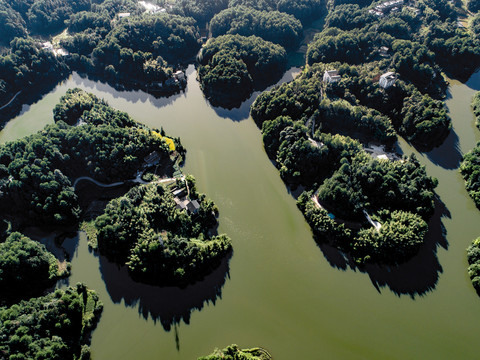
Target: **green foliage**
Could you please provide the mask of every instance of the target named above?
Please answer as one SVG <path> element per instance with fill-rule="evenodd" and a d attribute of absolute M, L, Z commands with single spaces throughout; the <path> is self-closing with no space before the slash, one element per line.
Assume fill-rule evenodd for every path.
<path fill-rule="evenodd" d="M 297 204 L 312 228 L 317 240 L 323 242 L 328 241 L 341 250 L 349 254 L 357 264 L 372 263 L 377 263 L 394 265 L 404 262 L 416 254 L 424 242 L 428 227 L 427 223 L 419 215 L 406 211 L 396 210 L 391 212 L 387 210 L 381 210 L 375 218 L 379 220 L 380 228 L 366 227 L 360 222 L 356 224 L 359 230 L 348 229 L 343 223 L 336 220 L 324 209 L 319 207 L 311 200 L 313 192 L 304 192 L 299 198 Z"/>
<path fill-rule="evenodd" d="M 28 89 L 33 85 L 38 85 L 50 82 L 57 81 L 66 71 L 66 66 L 52 53 L 46 50 L 40 48 L 39 44 L 30 38 L 16 38 L 10 42 L 10 52 L 7 54 L 0 55 L 0 103 L 5 105 L 18 91 Z"/>
<path fill-rule="evenodd" d="M 282 47 L 255 36 L 246 37 L 239 35 L 224 35 L 209 40 L 202 50 L 198 57 L 200 63 L 198 74 L 204 92 L 214 103 L 228 107 L 232 107 L 244 100 L 250 95 L 254 88 L 262 87 L 274 81 L 286 70 L 286 52 Z"/>
<path fill-rule="evenodd" d="M 19 233 L 15 232 L 10 235 L 4 242 L 0 243 L 0 303 L 4 301 L 9 302 L 39 293 L 52 284 L 59 276 L 58 270 L 57 259 L 42 245 L 26 237 Z"/>
<path fill-rule="evenodd" d="M 3 35 L 0 39 L 0 44 L 4 45 L 8 45 L 15 37 L 25 37 L 27 33 L 26 25 L 25 21 L 19 13 L 15 10 L 4 0 L 0 1 L 0 33 Z"/>
<path fill-rule="evenodd" d="M 478 0 L 467 0 L 467 9 L 472 12 L 476 12 L 480 11 L 480 1 Z"/>
<path fill-rule="evenodd" d="M 202 25 L 209 21 L 214 15 L 227 8 L 228 4 L 228 0 L 175 0 L 173 11 L 178 14 L 184 16 L 193 18 Z"/>
<path fill-rule="evenodd" d="M 58 290 L 46 296 L 23 301 L 8 308 L 0 308 L 0 352 L 2 358 L 15 359 L 64 360 L 72 360 L 80 358 L 86 359 L 89 352 L 88 345 L 90 338 L 89 334 L 95 327 L 102 310 L 103 306 L 95 292 L 86 288 L 82 283 L 64 290 Z"/>
<path fill-rule="evenodd" d="M 427 218 L 433 214 L 434 206 L 434 189 L 437 185 L 437 180 L 426 175 L 425 169 L 414 156 L 402 161 L 372 160 L 366 155 L 355 159 L 351 163 L 345 162 L 335 174 L 324 182 L 318 190 L 318 197 L 337 216 L 347 219 L 354 218 L 363 218 L 362 209 L 371 209 L 376 212 L 384 209 L 409 211 Z"/>
<path fill-rule="evenodd" d="M 210 31 L 213 37 L 228 34 L 238 34 L 244 36 L 255 35 L 261 37 L 265 40 L 273 42 L 287 48 L 291 48 L 297 46 L 301 38 L 303 29 L 301 23 L 294 16 L 276 11 L 260 11 L 242 6 L 225 9 L 214 16 L 210 23 Z"/>
<path fill-rule="evenodd" d="M 358 4 L 343 4 L 334 7 L 328 14 L 325 20 L 326 27 L 333 28 L 338 28 L 344 30 L 351 30 L 357 28 L 363 28 L 369 23 L 375 20 L 375 15 L 371 14 L 367 11 L 365 9 L 361 9 Z"/>
<path fill-rule="evenodd" d="M 230 0 L 228 4 L 228 8 L 239 6 L 244 6 L 258 10 L 265 11 L 278 11 L 292 15 L 296 18 L 305 23 L 314 20 L 326 11 L 326 1 L 320 0 Z"/>
<path fill-rule="evenodd" d="M 396 264 L 404 262 L 416 254 L 423 243 L 428 229 L 427 223 L 418 215 L 410 212 L 400 211 L 397 210 L 390 213 L 386 210 L 378 216 L 381 223 L 381 227 L 379 231 L 372 227 L 360 230 L 357 237 L 354 242 L 353 247 L 355 256 L 363 262 L 375 262 Z"/>
<path fill-rule="evenodd" d="M 395 131 L 389 119 L 377 111 L 362 106 L 352 105 L 342 100 L 331 100 L 321 96 L 324 87 L 322 78 L 326 64 L 313 66 L 293 81 L 275 88 L 268 92 L 263 93 L 255 100 L 250 113 L 259 126 L 266 120 L 272 120 L 283 115 L 288 116 L 293 120 L 301 120 L 304 124 L 314 121 L 316 127 L 313 132 L 319 129 L 324 132 L 354 136 L 366 141 L 375 140 L 391 145 L 396 139 Z"/>
<path fill-rule="evenodd" d="M 108 182 L 134 178 L 145 157 L 154 150 L 165 158 L 169 158 L 170 151 L 164 139 L 153 132 L 136 123 L 124 113 L 111 109 L 102 101 L 77 89 L 68 92 L 54 112 L 58 120 L 66 119 L 75 121 L 76 117 L 82 117 L 85 124 L 73 127 L 67 125 L 62 121 L 47 127 L 36 134 L 0 146 L 0 213 L 22 219 L 28 219 L 29 223 L 56 224 L 67 224 L 76 223 L 79 217 L 79 210 L 77 197 L 72 186 L 72 179 L 81 176 L 90 176 L 99 181 Z M 88 102 L 94 102 L 93 107 Z"/>
<path fill-rule="evenodd" d="M 29 28 L 34 32 L 38 34 L 51 34 L 63 30 L 65 20 L 67 20 L 70 15 L 77 12 L 89 9 L 91 4 L 90 0 L 78 0 L 74 1 L 64 0 L 34 0 L 26 15 Z"/>
<path fill-rule="evenodd" d="M 469 264 L 468 271 L 469 276 L 476 291 L 480 294 L 480 237 L 475 240 L 472 243 L 467 249 L 467 259 Z"/>
<path fill-rule="evenodd" d="M 423 95 L 416 91 L 410 96 L 405 98 L 403 107 L 401 113 L 402 123 L 398 124 L 399 132 L 409 141 L 416 145 L 427 149 L 432 147 L 432 145 L 440 145 L 448 135 L 451 129 L 451 120 L 442 101 L 433 99 L 427 94 Z"/>
<path fill-rule="evenodd" d="M 216 217 L 217 207 L 203 195 L 196 192 L 194 180 L 191 176 L 183 186 L 189 193 L 186 201 L 197 201 L 200 206 L 197 212 L 179 208 L 171 192 L 160 183 L 152 183 L 133 188 L 124 196 L 113 200 L 106 206 L 105 213 L 97 218 L 95 225 L 98 230 L 98 247 L 101 252 L 121 264 L 126 264 L 132 276 L 142 282 L 158 284 L 183 284 L 197 280 L 216 266 L 224 255 L 231 250 L 231 240 L 225 235 L 209 237 L 210 230 L 217 225 Z"/>
<path fill-rule="evenodd" d="M 318 62 L 326 63 L 336 61 L 345 62 L 353 64 L 358 64 L 367 61 L 374 48 L 374 43 L 372 37 L 373 33 L 351 32 L 343 31 L 336 28 L 328 28 L 320 33 L 316 34 L 312 42 L 309 44 L 306 56 L 307 60 L 307 64 L 311 65 Z"/>
<path fill-rule="evenodd" d="M 198 360 L 254 360 L 271 360 L 272 358 L 270 354 L 265 350 L 260 348 L 246 349 L 241 349 L 236 345 L 230 345 L 221 350 L 217 349 L 211 354 L 207 356 L 198 358 Z"/>
<path fill-rule="evenodd" d="M 465 180 L 466 186 L 467 191 L 474 201 L 478 209 L 480 209 L 480 141 L 474 149 L 465 155 L 460 167 L 461 174 Z"/>
<path fill-rule="evenodd" d="M 473 97 L 471 106 L 476 119 L 476 125 L 480 130 L 480 92 L 477 92 Z"/>

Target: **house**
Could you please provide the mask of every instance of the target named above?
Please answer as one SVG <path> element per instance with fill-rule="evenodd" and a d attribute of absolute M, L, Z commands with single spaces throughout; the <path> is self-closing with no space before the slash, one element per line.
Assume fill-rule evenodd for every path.
<path fill-rule="evenodd" d="M 379 83 L 380 87 L 386 89 L 392 86 L 395 82 L 396 78 L 396 74 L 393 72 L 388 72 L 386 73 L 385 73 L 380 76 Z"/>
<path fill-rule="evenodd" d="M 385 46 L 382 46 L 379 48 L 379 52 L 380 56 L 384 57 L 388 57 L 389 55 L 389 48 Z"/>
<path fill-rule="evenodd" d="M 118 19 L 128 18 L 131 14 L 130 12 L 122 12 L 117 14 Z"/>
<path fill-rule="evenodd" d="M 174 197 L 174 200 L 176 204 L 176 208 L 180 210 L 185 210 L 189 213 L 192 214 L 196 214 L 200 208 L 200 203 L 196 200 L 190 200 L 187 196 L 186 191 L 185 193 L 185 188 L 180 188 L 182 189 L 177 189 L 171 193 Z"/>
<path fill-rule="evenodd" d="M 198 211 L 200 207 L 200 205 L 197 200 L 192 200 L 194 201 L 190 201 L 187 205 L 187 211 L 193 214 L 196 214 Z"/>
<path fill-rule="evenodd" d="M 371 144 L 368 146 L 364 147 L 364 151 L 372 157 L 373 159 L 384 160 L 396 161 L 401 160 L 401 157 L 397 154 L 393 152 L 387 152 L 384 147 L 383 145 L 379 146 Z"/>
<path fill-rule="evenodd" d="M 341 78 L 341 77 L 342 76 L 338 75 L 338 71 L 335 69 L 331 70 L 325 70 L 323 78 L 323 82 L 330 83 L 338 82 Z"/>
<path fill-rule="evenodd" d="M 179 81 L 184 81 L 186 80 L 185 75 L 185 73 L 183 71 L 179 70 L 174 73 L 174 75 L 175 79 Z"/>
<path fill-rule="evenodd" d="M 146 167 L 158 164 L 161 158 L 161 154 L 159 152 L 155 151 L 152 152 L 144 158 L 144 166 Z"/>
<path fill-rule="evenodd" d="M 400 9 L 403 5 L 404 4 L 404 0 L 394 0 L 390 1 L 387 1 L 380 4 L 376 6 L 375 7 L 374 9 L 370 9 L 369 12 L 376 15 L 380 17 L 387 15 L 389 13 L 394 13 L 400 11 Z"/>
<path fill-rule="evenodd" d="M 185 196 L 186 196 L 186 189 L 184 188 L 180 188 L 182 189 L 177 189 L 172 192 L 172 195 L 176 198 L 181 198 Z"/>

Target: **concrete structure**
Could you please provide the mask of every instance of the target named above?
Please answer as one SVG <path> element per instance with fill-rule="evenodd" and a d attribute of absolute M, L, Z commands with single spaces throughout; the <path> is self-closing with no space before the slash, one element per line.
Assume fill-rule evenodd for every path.
<path fill-rule="evenodd" d="M 122 13 L 118 13 L 117 16 L 120 19 L 127 18 L 132 14 L 128 12 L 120 12 Z"/>
<path fill-rule="evenodd" d="M 379 84 L 382 88 L 386 89 L 394 85 L 396 78 L 396 74 L 393 72 L 389 72 L 382 74 L 379 80 Z"/>
<path fill-rule="evenodd" d="M 333 83 L 338 81 L 342 78 L 340 77 L 342 76 L 338 75 L 338 71 L 335 69 L 331 70 L 325 70 L 323 77 L 323 81 L 327 83 Z"/>
<path fill-rule="evenodd" d="M 373 159 L 384 160 L 396 161 L 401 160 L 401 157 L 395 153 L 392 153 L 386 152 L 384 146 L 370 145 L 368 147 L 364 147 L 364 151 L 372 157 Z"/>

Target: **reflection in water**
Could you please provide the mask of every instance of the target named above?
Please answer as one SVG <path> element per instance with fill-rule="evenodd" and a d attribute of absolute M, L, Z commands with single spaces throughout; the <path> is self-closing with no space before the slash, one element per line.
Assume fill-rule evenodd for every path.
<path fill-rule="evenodd" d="M 448 248 L 448 243 L 446 239 L 446 231 L 441 219 L 444 217 L 450 218 L 450 213 L 443 203 L 436 198 L 435 211 L 428 224 L 429 228 L 425 242 L 416 256 L 404 263 L 397 266 L 382 266 L 374 264 L 368 264 L 361 267 L 357 267 L 350 257 L 329 244 L 321 242 L 318 238 L 317 242 L 323 254 L 332 267 L 345 270 L 349 267 L 354 271 L 358 270 L 363 273 L 367 273 L 376 289 L 380 292 L 382 287 L 387 287 L 398 296 L 405 295 L 409 295 L 413 300 L 417 295 L 422 296 L 435 289 L 439 276 L 443 271 L 436 254 L 439 245 L 446 249 Z"/>
<path fill-rule="evenodd" d="M 159 321 L 168 332 L 174 324 L 174 327 L 182 321 L 189 325 L 190 316 L 193 310 L 200 310 L 209 303 L 215 304 L 217 298 L 221 298 L 221 290 L 229 274 L 229 262 L 231 253 L 224 258 L 219 266 L 202 280 L 184 288 L 174 287 L 160 287 L 139 283 L 132 280 L 125 266 L 120 267 L 103 256 L 99 256 L 101 274 L 113 303 L 120 303 L 123 299 L 126 306 L 133 307 L 138 306 L 139 313 L 146 319 L 150 316 L 155 322 Z"/>

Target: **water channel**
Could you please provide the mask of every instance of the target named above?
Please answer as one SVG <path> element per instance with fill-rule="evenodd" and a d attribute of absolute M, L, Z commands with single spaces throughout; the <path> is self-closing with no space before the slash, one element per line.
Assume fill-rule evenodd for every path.
<path fill-rule="evenodd" d="M 75 74 L 33 105 L 28 106 L 0 132 L 0 143 L 35 132 L 52 121 L 52 109 L 68 88 L 79 87 L 106 99 L 111 106 L 129 113 L 133 118 L 152 127 L 163 127 L 169 135 L 180 137 L 188 152 L 184 171 L 195 175 L 199 189 L 213 199 L 220 209 L 220 231 L 228 234 L 233 240 L 234 252 L 232 257 L 202 281 L 184 289 L 151 287 L 131 282 L 125 271 L 88 251 L 84 234 L 67 239 L 64 244 L 73 254 L 71 284 L 81 281 L 98 291 L 105 305 L 102 317 L 92 339 L 92 354 L 94 360 L 113 359 L 193 359 L 210 353 L 214 348 L 236 343 L 242 347 L 263 346 L 277 359 L 470 359 L 479 357 L 480 299 L 473 289 L 467 274 L 466 248 L 474 238 L 480 236 L 480 213 L 468 196 L 457 168 L 462 154 L 470 150 L 480 138 L 470 108 L 471 97 L 480 87 L 480 74 L 476 74 L 465 84 L 451 80 L 447 102 L 455 127 L 444 145 L 428 154 L 417 154 L 429 174 L 438 178 L 438 210 L 432 220 L 430 240 L 412 261 L 396 269 L 369 268 L 363 272 L 350 267 L 334 249 L 316 244 L 309 228 L 277 171 L 264 152 L 260 131 L 248 115 L 250 105 L 257 93 L 238 110 L 213 109 L 203 97 L 192 66 L 187 70 L 188 86 L 186 92 L 166 99 L 157 99 L 142 92 L 119 92 L 107 85 L 82 78 Z M 283 79 L 289 81 L 299 69 L 291 69 Z M 401 142 L 403 152 L 410 153 L 415 150 Z"/>

